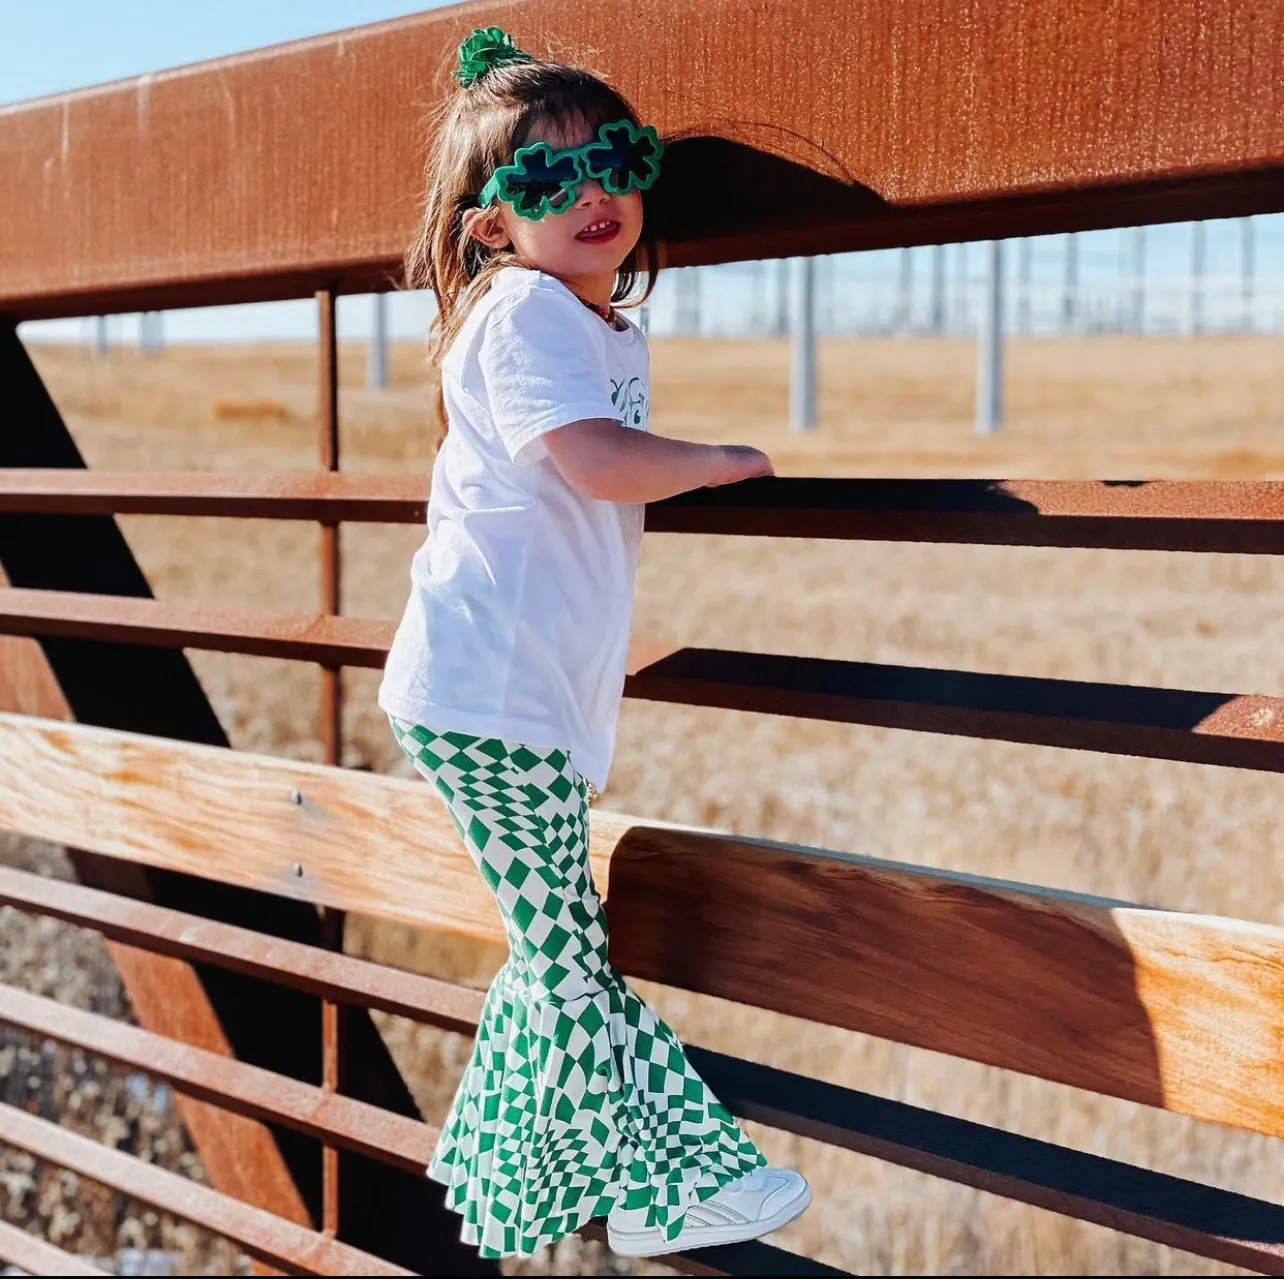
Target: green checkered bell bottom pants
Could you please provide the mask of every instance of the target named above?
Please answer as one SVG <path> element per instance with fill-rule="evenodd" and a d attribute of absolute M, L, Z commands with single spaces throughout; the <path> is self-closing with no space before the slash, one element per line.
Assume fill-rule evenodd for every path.
<path fill-rule="evenodd" d="M 447 1187 L 447 1203 L 464 1218 L 460 1237 L 488 1257 L 529 1256 L 615 1206 L 649 1209 L 646 1220 L 674 1239 L 688 1208 L 765 1162 L 763 1157 L 693 1070 L 677 1037 L 607 962 L 608 925 L 588 867 L 588 789 L 564 751 L 423 728 L 394 720 L 393 729 L 403 751 L 444 800 L 471 856 L 496 897 L 511 953 L 489 989 L 474 1047 L 427 1173 Z"/>

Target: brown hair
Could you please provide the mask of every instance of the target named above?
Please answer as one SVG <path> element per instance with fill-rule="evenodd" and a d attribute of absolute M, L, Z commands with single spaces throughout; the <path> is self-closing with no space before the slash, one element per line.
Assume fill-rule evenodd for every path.
<path fill-rule="evenodd" d="M 494 275 L 505 266 L 523 264 L 511 248 L 494 251 L 463 231 L 463 214 L 476 205 L 478 194 L 497 167 L 511 163 L 516 150 L 527 143 L 534 129 L 543 122 L 582 119 L 593 131 L 602 123 L 626 119 L 639 126 L 641 122 L 631 107 L 610 85 L 586 70 L 549 61 L 535 60 L 494 66 L 473 83 L 452 95 L 426 159 L 423 222 L 406 256 L 406 287 L 433 291 L 439 308 L 430 333 L 430 358 L 436 366 L 458 332 L 474 302 L 486 291 Z M 650 294 L 658 267 L 658 247 L 646 227 L 644 192 L 643 236 L 619 269 L 611 299 L 615 304 L 638 305 Z"/>

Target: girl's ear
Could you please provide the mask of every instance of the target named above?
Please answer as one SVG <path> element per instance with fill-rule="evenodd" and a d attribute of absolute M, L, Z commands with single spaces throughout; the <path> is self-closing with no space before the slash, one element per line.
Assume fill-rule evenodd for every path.
<path fill-rule="evenodd" d="M 510 238 L 502 223 L 496 208 L 492 206 L 488 208 L 475 208 L 467 210 L 462 216 L 462 229 L 465 236 L 474 238 L 486 247 L 496 251 L 509 247 Z"/>

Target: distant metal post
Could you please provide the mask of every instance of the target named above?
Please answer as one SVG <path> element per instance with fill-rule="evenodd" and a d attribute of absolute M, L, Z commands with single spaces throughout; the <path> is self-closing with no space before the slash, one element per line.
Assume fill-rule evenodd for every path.
<path fill-rule="evenodd" d="M 987 436 L 997 431 L 1001 425 L 1003 415 L 1002 306 L 1002 241 L 990 241 L 985 247 L 985 279 L 979 326 L 975 419 L 975 431 L 978 436 Z"/>
<path fill-rule="evenodd" d="M 1032 243 L 1028 237 L 1020 239 L 1017 243 L 1018 249 L 1018 332 L 1028 335 L 1032 330 Z"/>
<path fill-rule="evenodd" d="M 366 386 L 370 389 L 386 389 L 389 378 L 387 340 L 387 295 L 383 293 L 373 294 L 371 338 L 367 354 Z"/>
<path fill-rule="evenodd" d="M 700 331 L 700 278 L 698 268 L 688 267 L 679 271 L 677 278 L 677 307 L 676 327 L 679 335 L 686 336 L 698 336 Z"/>
<path fill-rule="evenodd" d="M 1144 227 L 1133 228 L 1131 240 L 1132 325 L 1134 331 L 1138 333 L 1144 332 L 1145 324 L 1145 257 L 1146 231 Z"/>
<path fill-rule="evenodd" d="M 933 333 L 940 335 L 944 333 L 946 325 L 945 298 L 945 245 L 932 245 L 931 303 L 930 316 L 930 326 Z"/>
<path fill-rule="evenodd" d="M 897 299 L 893 327 L 896 332 L 904 334 L 910 330 L 912 314 L 913 272 L 913 251 L 909 248 L 901 248 L 899 252 L 899 265 Z"/>
<path fill-rule="evenodd" d="M 107 317 L 101 315 L 94 318 L 94 353 L 96 358 L 105 358 L 108 353 L 108 336 Z"/>
<path fill-rule="evenodd" d="M 835 259 L 831 257 L 820 257 L 812 260 L 813 282 L 813 324 L 823 332 L 831 334 L 835 331 Z"/>
<path fill-rule="evenodd" d="M 1202 333 L 1204 326 L 1204 281 L 1206 257 L 1206 228 L 1202 220 L 1192 223 L 1191 262 L 1188 307 L 1188 331 L 1193 334 Z"/>
<path fill-rule="evenodd" d="M 150 355 L 159 353 L 163 347 L 163 334 L 161 313 L 152 311 L 139 313 L 138 350 L 141 355 Z"/>
<path fill-rule="evenodd" d="M 1254 222 L 1252 216 L 1241 219 L 1241 330 L 1246 332 L 1254 329 L 1254 317 L 1253 313 L 1255 260 Z"/>
<path fill-rule="evenodd" d="M 749 331 L 754 334 L 762 333 L 766 328 L 767 307 L 766 303 L 767 285 L 767 263 L 763 261 L 747 263 L 751 285 L 752 303 L 748 313 L 748 323 Z"/>
<path fill-rule="evenodd" d="M 795 259 L 792 264 L 792 332 L 790 398 L 790 429 L 794 431 L 808 431 L 816 426 L 816 358 L 814 298 L 814 258 L 804 257 Z"/>
<path fill-rule="evenodd" d="M 957 327 L 960 332 L 967 332 L 970 320 L 969 244 L 960 242 L 956 246 L 953 308 L 957 313 Z"/>
<path fill-rule="evenodd" d="M 1066 235 L 1062 305 L 1061 316 L 1063 332 L 1073 331 L 1077 324 L 1079 311 L 1078 300 L 1078 245 L 1077 232 Z"/>
<path fill-rule="evenodd" d="M 777 336 L 785 336 L 789 331 L 791 262 L 783 258 L 777 261 L 776 292 L 776 312 L 774 322 L 774 331 Z"/>

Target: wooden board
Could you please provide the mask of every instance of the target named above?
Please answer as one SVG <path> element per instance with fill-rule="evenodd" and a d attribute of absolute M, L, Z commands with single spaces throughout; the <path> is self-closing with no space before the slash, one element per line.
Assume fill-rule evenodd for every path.
<path fill-rule="evenodd" d="M 593 817 L 592 870 L 611 907 L 614 958 L 624 972 L 1207 1118 L 1284 1137 L 1284 930 L 1211 917 L 1187 916 L 815 850 L 762 843 L 598 812 Z M 499 940 L 503 932 L 490 895 L 461 848 L 446 812 L 423 784 L 5 715 L 0 716 L 0 826 L 82 844 L 104 854 L 242 884 L 306 901 Z"/>
<path fill-rule="evenodd" d="M 651 195 L 649 219 L 676 264 L 1002 236 L 1274 210 L 1284 205 L 1284 8 L 1255 0 L 787 0 L 518 0 L 448 8 L 0 110 L 0 310 L 27 317 L 301 296 L 335 283 L 348 292 L 392 286 L 420 210 L 426 119 L 456 88 L 449 75 L 457 46 L 473 26 L 500 23 L 531 51 L 586 61 L 611 78 L 669 141 L 664 178 Z"/>

